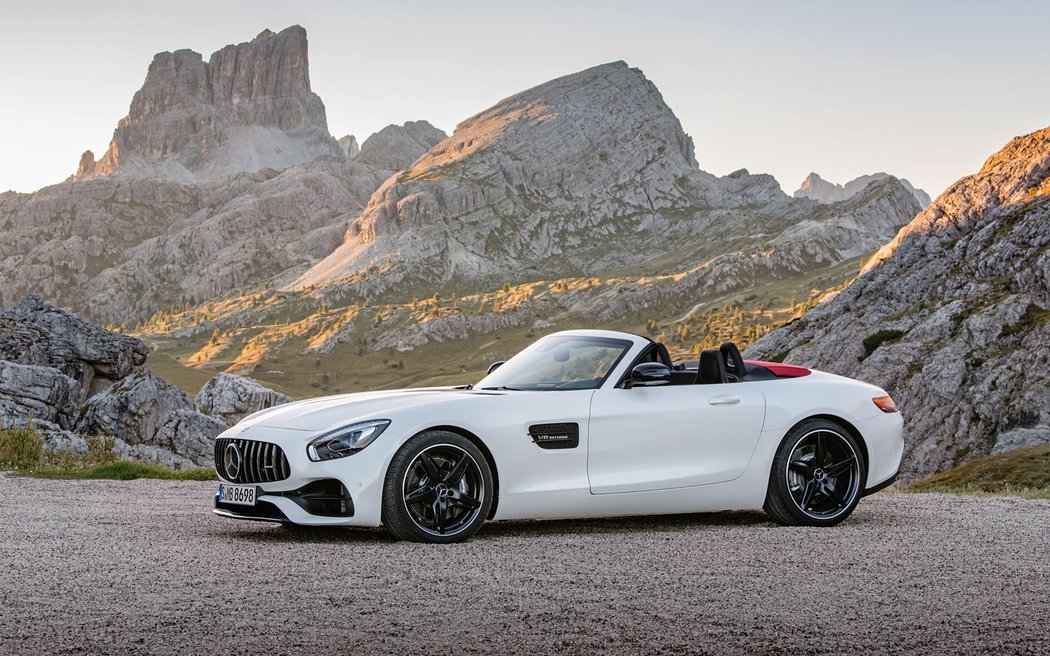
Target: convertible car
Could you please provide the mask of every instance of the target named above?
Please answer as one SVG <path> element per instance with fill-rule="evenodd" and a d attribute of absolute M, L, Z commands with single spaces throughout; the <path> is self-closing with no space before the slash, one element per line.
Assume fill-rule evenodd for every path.
<path fill-rule="evenodd" d="M 616 516 L 763 509 L 777 523 L 829 527 L 848 517 L 861 497 L 890 485 L 896 478 L 903 450 L 901 417 L 887 392 L 869 384 L 793 365 L 745 360 L 732 342 L 703 352 L 697 360 L 673 363 L 665 346 L 642 336 L 613 331 L 575 330 L 546 335 L 504 363 L 496 363 L 477 385 L 355 393 L 300 401 L 256 412 L 217 437 L 214 460 L 220 480 L 214 512 L 227 517 L 310 525 L 385 526 L 401 539 L 442 543 L 462 541 L 474 534 L 487 519 L 501 520 Z"/>

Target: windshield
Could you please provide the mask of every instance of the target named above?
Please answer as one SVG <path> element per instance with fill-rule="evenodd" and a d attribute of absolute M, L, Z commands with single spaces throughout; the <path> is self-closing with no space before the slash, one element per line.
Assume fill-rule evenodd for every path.
<path fill-rule="evenodd" d="M 480 389 L 563 390 L 594 389 L 600 386 L 610 372 L 632 345 L 630 341 L 610 338 L 563 335 L 551 335 L 537 341 L 516 355 L 477 384 Z"/>

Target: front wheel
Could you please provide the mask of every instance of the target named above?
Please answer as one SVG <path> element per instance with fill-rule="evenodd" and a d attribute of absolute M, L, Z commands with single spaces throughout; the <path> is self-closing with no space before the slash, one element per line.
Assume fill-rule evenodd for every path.
<path fill-rule="evenodd" d="M 822 419 L 810 419 L 802 422 L 790 430 L 782 442 L 773 461 L 764 509 L 777 522 L 788 525 L 829 526 L 839 523 L 852 513 L 860 498 L 866 469 L 861 450 L 852 435 L 839 423 Z"/>
<path fill-rule="evenodd" d="M 428 431 L 415 436 L 405 443 L 392 460 L 384 486 L 383 524 L 399 538 L 417 542 L 440 543 L 460 542 L 472 536 L 486 520 L 492 505 L 494 489 L 492 473 L 485 457 L 471 441 L 458 434 L 445 431 Z"/>

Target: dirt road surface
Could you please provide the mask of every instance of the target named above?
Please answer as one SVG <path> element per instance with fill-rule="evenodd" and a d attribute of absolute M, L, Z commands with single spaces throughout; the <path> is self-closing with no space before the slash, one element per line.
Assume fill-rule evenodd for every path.
<path fill-rule="evenodd" d="M 490 524 L 465 545 L 435 546 L 396 542 L 381 529 L 298 529 L 225 519 L 210 513 L 213 484 L 151 481 L 50 481 L 10 477 L 0 480 L 0 654 L 469 654 L 478 653 L 783 654 L 1050 654 L 1050 501 L 884 492 L 865 499 L 847 523 L 832 529 L 785 528 L 772 524 L 760 513 Z"/>

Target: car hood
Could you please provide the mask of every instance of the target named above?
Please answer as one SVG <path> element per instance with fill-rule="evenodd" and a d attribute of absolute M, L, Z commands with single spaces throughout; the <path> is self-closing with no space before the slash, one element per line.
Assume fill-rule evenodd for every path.
<path fill-rule="evenodd" d="M 315 398 L 277 406 L 250 415 L 238 423 L 238 427 L 257 426 L 297 430 L 313 433 L 333 429 L 361 420 L 385 418 L 402 408 L 415 407 L 426 404 L 455 402 L 474 397 L 498 394 L 497 392 L 481 391 L 445 387 L 441 388 L 421 388 L 357 393 Z"/>

